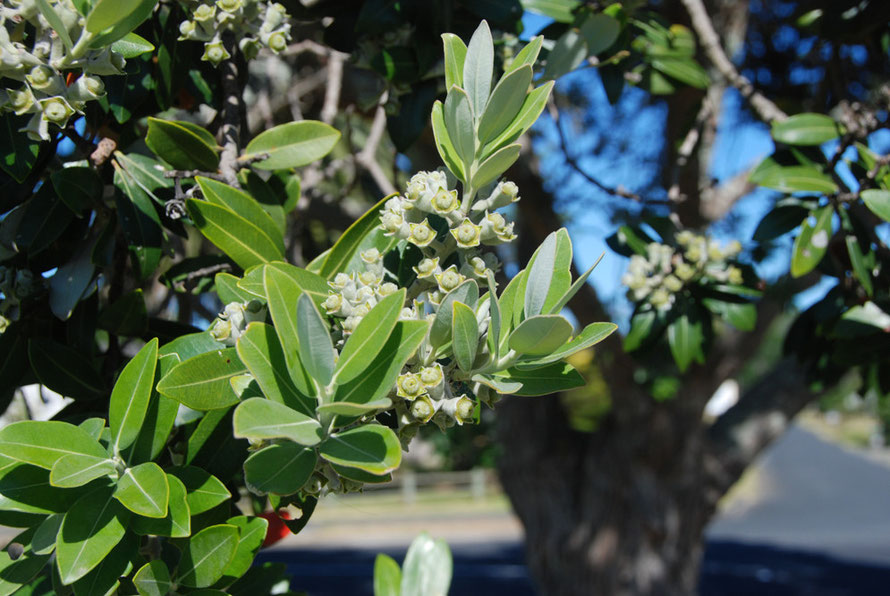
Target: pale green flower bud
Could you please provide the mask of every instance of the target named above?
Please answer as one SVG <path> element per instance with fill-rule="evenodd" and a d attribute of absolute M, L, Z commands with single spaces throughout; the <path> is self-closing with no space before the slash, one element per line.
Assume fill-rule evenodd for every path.
<path fill-rule="evenodd" d="M 664 289 L 662 288 L 658 288 L 649 295 L 649 301 L 657 310 L 665 310 L 669 309 L 673 302 L 673 296 Z"/>
<path fill-rule="evenodd" d="M 695 277 L 696 273 L 696 269 L 685 262 L 681 262 L 676 266 L 674 270 L 674 274 L 681 280 L 685 282 L 689 281 Z"/>
<path fill-rule="evenodd" d="M 720 261 L 724 259 L 724 255 L 718 243 L 714 241 L 709 241 L 707 246 L 708 258 L 713 261 Z"/>
<path fill-rule="evenodd" d="M 87 75 L 83 75 L 76 80 L 68 89 L 68 98 L 74 101 L 86 101 L 98 99 L 105 95 L 105 87 L 103 81 L 98 77 Z"/>
<path fill-rule="evenodd" d="M 356 315 L 350 315 L 343 321 L 342 326 L 344 333 L 351 334 L 355 329 L 361 321 L 361 317 Z"/>
<path fill-rule="evenodd" d="M 465 219 L 460 225 L 450 230 L 451 234 L 455 239 L 459 248 L 472 248 L 480 245 L 481 238 L 482 226 L 474 224 L 469 219 Z"/>
<path fill-rule="evenodd" d="M 693 244 L 688 247 L 685 253 L 686 259 L 694 263 L 696 263 L 700 261 L 704 255 L 700 246 L 696 244 Z"/>
<path fill-rule="evenodd" d="M 445 296 L 445 294 L 438 289 L 428 293 L 428 298 L 431 304 L 438 307 L 441 303 Z"/>
<path fill-rule="evenodd" d="M 429 278 L 439 272 L 439 257 L 433 258 L 423 258 L 413 269 L 419 278 L 422 279 Z"/>
<path fill-rule="evenodd" d="M 411 405 L 409 410 L 413 418 L 421 423 L 425 423 L 429 421 L 436 412 L 435 406 L 431 399 L 426 395 L 424 394 L 415 399 Z"/>
<path fill-rule="evenodd" d="M 179 40 L 193 40 L 197 38 L 196 25 L 194 21 L 187 20 L 180 23 L 179 28 L 180 33 Z"/>
<path fill-rule="evenodd" d="M 435 275 L 440 291 L 446 294 L 459 286 L 467 278 L 459 273 L 456 266 L 452 265 L 442 273 Z"/>
<path fill-rule="evenodd" d="M 345 273 L 338 273 L 333 280 L 329 281 L 328 284 L 331 288 L 337 291 L 344 289 L 352 280 L 351 276 Z"/>
<path fill-rule="evenodd" d="M 42 112 L 33 114 L 26 126 L 20 129 L 20 132 L 25 132 L 30 139 L 38 141 L 41 140 L 50 140 L 50 136 L 48 130 L 48 122 L 43 116 Z"/>
<path fill-rule="evenodd" d="M 322 304 L 326 314 L 331 315 L 339 314 L 341 308 L 344 304 L 343 297 L 339 294 L 333 293 L 335 294 L 330 294 Z"/>
<path fill-rule="evenodd" d="M 0 316 L 0 334 L 2 334 L 6 331 L 10 324 L 10 320 L 5 317 L 1 315 Z"/>
<path fill-rule="evenodd" d="M 676 242 L 682 246 L 686 246 L 690 244 L 695 240 L 696 236 L 691 231 L 686 230 L 679 232 L 676 236 Z"/>
<path fill-rule="evenodd" d="M 26 85 L 19 90 L 8 90 L 9 103 L 16 115 L 21 115 L 33 111 L 37 107 L 36 100 L 30 88 Z"/>
<path fill-rule="evenodd" d="M 683 282 L 679 279 L 673 275 L 669 275 L 664 279 L 663 284 L 664 288 L 670 292 L 675 293 L 681 290 L 683 286 Z"/>
<path fill-rule="evenodd" d="M 437 363 L 432 366 L 425 367 L 420 370 L 418 374 L 420 380 L 427 389 L 438 386 L 444 382 L 444 374 L 440 364 Z"/>
<path fill-rule="evenodd" d="M 426 391 L 420 377 L 414 373 L 407 373 L 397 377 L 397 395 L 407 400 L 411 401 L 415 399 Z"/>
<path fill-rule="evenodd" d="M 243 6 L 243 0 L 217 0 L 216 5 L 220 10 L 225 11 L 230 13 L 234 13 L 240 10 Z"/>
<path fill-rule="evenodd" d="M 252 37 L 245 37 L 238 41 L 239 49 L 240 49 L 246 60 L 251 60 L 257 57 L 261 48 L 261 46 L 258 40 Z"/>
<path fill-rule="evenodd" d="M 270 34 L 266 43 L 270 50 L 277 54 L 287 49 L 287 36 L 281 31 Z"/>
<path fill-rule="evenodd" d="M 367 315 L 376 303 L 371 303 L 370 301 L 358 305 L 353 308 L 353 316 L 360 318 L 362 318 Z"/>
<path fill-rule="evenodd" d="M 213 22 L 216 16 L 216 6 L 202 4 L 195 9 L 192 16 L 195 22 L 203 24 L 209 24 Z"/>
<path fill-rule="evenodd" d="M 53 97 L 39 101 L 43 112 L 43 117 L 49 122 L 56 124 L 61 127 L 66 126 L 68 119 L 76 112 L 65 99 L 61 97 Z"/>
<path fill-rule="evenodd" d="M 265 31 L 271 31 L 279 27 L 284 22 L 284 18 L 286 15 L 286 9 L 280 4 L 276 3 L 269 6 L 268 7 L 265 13 L 265 19 L 261 28 Z"/>
<path fill-rule="evenodd" d="M 732 240 L 728 245 L 724 251 L 726 258 L 733 258 L 737 256 L 741 253 L 743 247 L 741 243 L 737 240 Z"/>
<path fill-rule="evenodd" d="M 371 270 L 367 270 L 359 274 L 359 282 L 367 286 L 376 286 L 381 280 L 382 274 Z"/>
<path fill-rule="evenodd" d="M 743 275 L 741 269 L 732 265 L 728 270 L 728 283 L 735 285 L 739 285 L 743 283 Z"/>
<path fill-rule="evenodd" d="M 209 42 L 205 44 L 205 50 L 202 56 L 202 60 L 211 62 L 215 67 L 221 62 L 231 57 L 230 53 L 225 48 L 221 41 L 217 41 L 215 42 Z"/>
<path fill-rule="evenodd" d="M 29 74 L 25 76 L 26 80 L 33 89 L 38 90 L 51 95 L 57 94 L 64 90 L 64 85 L 53 69 L 47 66 L 41 65 L 32 68 Z"/>
<path fill-rule="evenodd" d="M 436 235 L 435 231 L 430 226 L 426 218 L 420 224 L 410 224 L 410 235 L 408 240 L 419 247 L 423 247 L 427 246 L 435 239 Z"/>
<path fill-rule="evenodd" d="M 398 291 L 398 286 L 391 282 L 387 282 L 382 284 L 377 288 L 376 292 L 379 297 L 382 298 L 395 293 Z"/>
<path fill-rule="evenodd" d="M 386 211 L 381 216 L 381 227 L 389 235 L 397 234 L 401 232 L 404 222 L 404 220 L 401 214 L 391 211 Z"/>
<path fill-rule="evenodd" d="M 373 248 L 360 252 L 360 257 L 364 263 L 370 264 L 374 264 L 378 262 L 382 259 L 382 256 L 378 249 Z"/>
<path fill-rule="evenodd" d="M 475 277 L 478 279 L 486 279 L 489 270 L 483 258 L 476 256 L 469 259 L 469 261 L 462 266 L 461 273 Z"/>
<path fill-rule="evenodd" d="M 230 341 L 232 333 L 232 326 L 231 322 L 220 318 L 216 320 L 210 330 L 211 335 L 215 340 L 230 346 L 235 345 L 236 341 Z"/>
<path fill-rule="evenodd" d="M 441 401 L 441 411 L 453 419 L 458 425 L 462 425 L 466 422 L 472 422 L 475 409 L 475 402 L 465 395 Z"/>
<path fill-rule="evenodd" d="M 458 194 L 456 190 L 449 191 L 441 187 L 434 196 L 431 202 L 433 210 L 440 215 L 446 215 L 454 211 L 460 207 L 460 202 L 458 198 Z"/>

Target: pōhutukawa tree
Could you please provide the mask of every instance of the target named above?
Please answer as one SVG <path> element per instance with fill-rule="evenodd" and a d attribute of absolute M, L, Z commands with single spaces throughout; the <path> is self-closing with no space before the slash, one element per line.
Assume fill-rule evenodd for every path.
<path fill-rule="evenodd" d="M 503 394 L 543 395 L 585 383 L 566 358 L 606 338 L 617 326 L 599 321 L 578 332 L 560 312 L 591 274 L 571 279 L 572 244 L 564 228 L 549 235 L 523 270 L 504 285 L 495 278 L 502 266 L 494 248 L 514 241 L 513 223 L 500 210 L 519 200 L 519 187 L 501 176 L 519 157 L 518 139 L 540 116 L 553 84 L 531 85 L 541 39 L 532 44 L 496 79 L 492 35 L 484 20 L 467 46 L 455 35 L 445 35 L 445 101 L 433 104 L 431 120 L 444 167 L 411 175 L 403 192 L 383 197 L 303 268 L 286 262 L 286 215 L 300 203 L 300 180 L 293 171 L 329 155 L 340 139 L 340 132 L 322 121 L 300 120 L 274 126 L 246 140 L 241 102 L 246 62 L 266 51 L 285 53 L 292 33 L 282 5 L 242 0 L 185 3 L 36 1 L 10 3 L 1 9 L 2 106 L 8 139 L 4 172 L 14 189 L 7 197 L 3 219 L 3 390 L 8 401 L 17 385 L 36 381 L 74 400 L 51 420 L 20 420 L 0 429 L 0 522 L 22 530 L 0 556 L 0 592 L 99 594 L 280 593 L 281 566 L 250 566 L 266 537 L 268 520 L 280 515 L 294 533 L 305 526 L 322 494 L 360 492 L 365 484 L 387 482 L 420 426 L 472 423 Z M 217 296 L 223 307 L 203 331 L 150 315 L 154 278 L 176 290 Z M 408 556 L 400 588 L 398 567 L 384 569 L 388 593 L 432 593 L 446 572 L 421 569 L 443 545 L 428 541 L 435 553 Z M 172 93 L 202 92 L 205 103 L 197 112 L 170 111 Z M 60 144 L 69 137 L 85 159 L 76 159 Z M 139 104 L 130 100 L 142 93 L 155 96 Z M 178 74 L 188 73 L 190 84 L 180 88 Z M 215 250 L 200 251 L 204 237 Z"/>

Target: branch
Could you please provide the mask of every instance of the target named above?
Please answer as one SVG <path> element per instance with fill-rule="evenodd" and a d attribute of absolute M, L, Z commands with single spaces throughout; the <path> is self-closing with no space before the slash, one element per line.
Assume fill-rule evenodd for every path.
<path fill-rule="evenodd" d="M 721 220 L 732 208 L 736 202 L 753 191 L 757 187 L 749 181 L 750 171 L 743 171 L 726 181 L 719 187 L 705 190 L 701 206 L 701 215 L 709 222 L 715 222 Z"/>
<path fill-rule="evenodd" d="M 681 194 L 680 187 L 680 174 L 682 169 L 686 167 L 701 138 L 702 129 L 707 120 L 712 116 L 713 110 L 710 102 L 706 96 L 703 100 L 694 122 L 684 138 L 678 149 L 673 170 L 672 183 L 668 191 L 668 198 L 674 202 L 681 202 L 685 197 Z"/>
<path fill-rule="evenodd" d="M 803 370 L 795 360 L 785 359 L 780 362 L 742 395 L 738 403 L 715 422 L 708 431 L 708 444 L 704 462 L 709 504 L 714 508 L 719 499 L 741 475 L 746 468 L 760 453 L 786 430 L 793 417 L 817 396 L 806 387 Z"/>
<path fill-rule="evenodd" d="M 372 177 L 379 188 L 385 195 L 394 194 L 398 190 L 387 177 L 376 159 L 376 154 L 384 133 L 386 125 L 386 116 L 383 104 L 387 101 L 385 92 L 377 108 L 364 148 L 355 156 L 356 163 L 366 170 Z"/>
<path fill-rule="evenodd" d="M 553 120 L 559 135 L 561 147 L 567 163 L 571 168 L 583 177 L 589 182 L 604 192 L 616 196 L 643 203 L 666 203 L 670 202 L 657 199 L 647 199 L 638 194 L 631 192 L 620 186 L 613 188 L 602 183 L 587 172 L 579 165 L 576 159 L 570 152 L 568 148 L 569 143 L 560 121 L 560 115 L 556 105 L 552 98 L 548 102 L 548 110 L 550 115 Z"/>
<path fill-rule="evenodd" d="M 233 57 L 222 62 L 219 67 L 221 72 L 223 93 L 223 122 L 220 133 L 223 150 L 220 157 L 219 170 L 224 182 L 236 188 L 241 188 L 236 175 L 239 169 L 238 158 L 240 150 L 241 110 L 241 88 L 238 81 L 239 73 L 239 68 L 234 56 L 237 52 L 237 48 L 232 39 L 232 35 L 227 35 L 226 44 Z"/>
<path fill-rule="evenodd" d="M 777 105 L 757 91 L 749 80 L 740 74 L 725 53 L 702 0 L 681 0 L 690 17 L 692 25 L 706 54 L 713 65 L 730 84 L 737 89 L 761 119 L 767 123 L 784 120 L 788 117 Z"/>
<path fill-rule="evenodd" d="M 324 101 L 320 114 L 321 120 L 329 125 L 333 122 L 338 110 L 343 78 L 343 67 L 345 59 L 343 54 L 337 52 L 331 54 L 327 66 L 327 74 L 326 89 Z"/>

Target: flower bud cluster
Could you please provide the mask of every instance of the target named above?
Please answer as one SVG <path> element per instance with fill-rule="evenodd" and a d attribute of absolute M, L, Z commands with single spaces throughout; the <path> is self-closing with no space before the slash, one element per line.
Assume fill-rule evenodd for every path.
<path fill-rule="evenodd" d="M 29 122 L 19 131 L 27 133 L 32 140 L 50 140 L 49 124 L 64 128 L 73 114 L 83 112 L 86 102 L 105 96 L 105 86 L 100 76 L 121 74 L 125 65 L 125 59 L 109 47 L 90 49 L 89 44 L 95 34 L 85 31 L 85 18 L 77 11 L 72 0 L 47 0 L 48 4 L 65 26 L 68 37 L 77 41 L 73 48 L 66 47 L 60 35 L 55 32 L 39 9 L 36 0 L 14 0 L 0 5 L 0 77 L 7 80 L 6 86 L 0 89 L 0 113 L 11 112 L 19 116 L 31 115 Z M 25 22 L 31 27 L 22 27 Z"/>
<path fill-rule="evenodd" d="M 244 333 L 249 323 L 259 321 L 265 321 L 267 310 L 266 305 L 256 299 L 244 303 L 234 302 L 227 304 L 210 327 L 210 333 L 213 338 L 229 347 L 235 346 L 239 337 Z"/>
<path fill-rule="evenodd" d="M 741 244 L 734 240 L 724 247 L 714 240 L 688 231 L 682 231 L 676 235 L 676 246 L 651 242 L 647 247 L 647 256 L 635 255 L 631 257 L 627 271 L 622 277 L 622 282 L 628 289 L 628 299 L 637 302 L 647 301 L 659 311 L 668 311 L 676 301 L 676 297 L 688 284 L 709 281 L 721 283 L 739 284 L 743 282 L 741 269 L 732 263 L 742 250 Z"/>
<path fill-rule="evenodd" d="M 331 290 L 326 300 L 321 305 L 327 315 L 339 318 L 340 335 L 336 346 L 340 347 L 352 333 L 366 314 L 383 298 L 398 291 L 398 286 L 392 282 L 384 281 L 385 273 L 382 256 L 377 249 L 372 248 L 359 253 L 364 265 L 363 271 L 350 274 L 339 273 L 328 284 Z M 400 318 L 405 319 L 416 319 L 416 310 L 405 307 Z"/>
<path fill-rule="evenodd" d="M 221 38 L 226 31 L 233 31 L 238 39 L 238 45 L 245 58 L 250 59 L 256 57 L 262 47 L 268 48 L 277 54 L 285 50 L 291 38 L 287 11 L 282 4 L 258 0 L 202 0 L 191 2 L 191 17 L 180 24 L 180 40 L 192 40 L 204 42 L 204 53 L 201 59 L 217 65 L 232 56 Z"/>
<path fill-rule="evenodd" d="M 466 395 L 454 396 L 450 384 L 447 380 L 441 364 L 436 362 L 430 366 L 415 366 L 413 372 L 409 370 L 397 378 L 396 395 L 404 400 L 402 419 L 402 425 L 424 424 L 432 420 L 442 428 L 456 424 L 461 425 L 466 422 L 472 421 L 476 403 Z"/>
<path fill-rule="evenodd" d="M 0 333 L 4 332 L 6 328 L 11 322 L 19 319 L 21 312 L 21 304 L 27 299 L 36 294 L 43 289 L 42 279 L 34 277 L 33 273 L 27 269 L 16 269 L 0 265 Z"/>

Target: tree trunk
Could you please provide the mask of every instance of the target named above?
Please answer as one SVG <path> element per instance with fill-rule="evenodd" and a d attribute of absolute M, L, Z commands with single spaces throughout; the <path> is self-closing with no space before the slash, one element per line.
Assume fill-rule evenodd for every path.
<path fill-rule="evenodd" d="M 633 420 L 619 424 L 611 414 L 594 434 L 571 430 L 559 398 L 534 399 L 513 397 L 499 406 L 498 430 L 503 452 L 498 468 L 502 482 L 525 528 L 527 558 L 542 595 L 634 594 L 675 595 L 694 593 L 699 573 L 703 531 L 713 509 L 702 486 L 702 425 L 677 424 L 678 408 L 655 404 Z"/>

